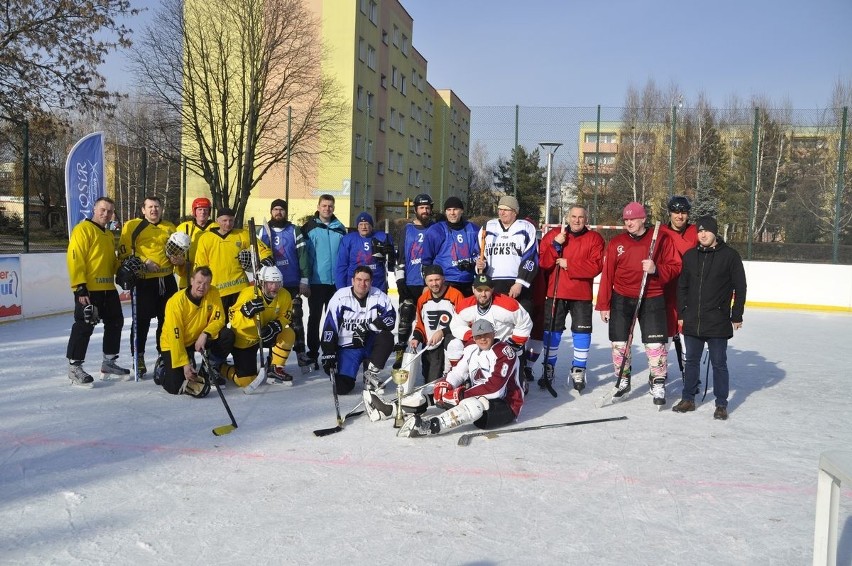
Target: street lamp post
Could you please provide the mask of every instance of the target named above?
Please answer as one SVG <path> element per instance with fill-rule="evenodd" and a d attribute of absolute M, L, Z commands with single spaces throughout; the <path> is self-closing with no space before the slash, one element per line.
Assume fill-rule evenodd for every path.
<path fill-rule="evenodd" d="M 547 226 L 550 224 L 550 208 L 551 186 L 551 176 L 553 156 L 558 149 L 562 144 L 558 142 L 540 142 L 539 145 L 548 152 L 547 167 L 546 192 L 545 204 L 544 225 Z"/>

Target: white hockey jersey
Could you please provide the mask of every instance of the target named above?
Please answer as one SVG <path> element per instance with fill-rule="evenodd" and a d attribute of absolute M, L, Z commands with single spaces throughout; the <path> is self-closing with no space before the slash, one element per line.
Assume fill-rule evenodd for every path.
<path fill-rule="evenodd" d="M 529 338 L 533 324 L 529 314 L 522 308 L 518 301 L 504 294 L 495 292 L 492 296 L 492 300 L 490 306 L 484 309 L 479 306 L 475 296 L 465 298 L 458 307 L 458 312 L 450 322 L 450 329 L 455 337 L 467 343 L 472 339 L 471 327 L 474 321 L 480 319 L 486 319 L 494 326 L 496 339 L 502 341 L 510 339 L 518 344 L 524 344 Z"/>
<path fill-rule="evenodd" d="M 487 263 L 486 274 L 494 280 L 510 280 L 519 282 L 526 287 L 530 287 L 535 277 L 538 267 L 538 247 L 535 228 L 530 222 L 520 219 L 515 220 L 508 228 L 504 228 L 498 219 L 490 219 L 485 226 L 485 259 Z"/>
<path fill-rule="evenodd" d="M 454 389 L 462 385 L 467 386 L 463 394 L 464 398 L 480 396 L 490 399 L 504 399 L 517 417 L 523 404 L 524 396 L 519 377 L 517 353 L 505 342 L 495 341 L 489 349 L 481 350 L 476 343 L 466 347 L 458 364 L 448 372 L 446 379 Z"/>
<path fill-rule="evenodd" d="M 338 347 L 352 347 L 353 329 L 365 324 L 371 332 L 377 332 L 388 329 L 392 330 L 396 323 L 396 312 L 388 295 L 375 287 L 371 287 L 370 291 L 364 299 L 356 298 L 351 286 L 338 290 L 332 297 L 329 302 L 321 336 L 322 348 L 325 353 L 331 353 L 336 351 Z"/>

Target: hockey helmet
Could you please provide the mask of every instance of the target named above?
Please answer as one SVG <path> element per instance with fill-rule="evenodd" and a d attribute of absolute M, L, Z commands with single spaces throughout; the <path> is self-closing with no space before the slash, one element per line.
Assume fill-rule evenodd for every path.
<path fill-rule="evenodd" d="M 168 239 L 166 245 L 166 254 L 169 256 L 182 256 L 190 249 L 191 241 L 189 235 L 182 231 L 178 231 L 171 234 Z"/>
<path fill-rule="evenodd" d="M 193 212 L 198 208 L 203 208 L 212 209 L 212 205 L 210 200 L 205 197 L 200 197 L 193 200 L 192 207 Z"/>
<path fill-rule="evenodd" d="M 258 274 L 259 280 L 263 282 L 272 282 L 283 283 L 283 277 L 278 267 L 274 266 L 263 266 Z"/>
<path fill-rule="evenodd" d="M 680 195 L 675 195 L 670 198 L 668 202 L 667 207 L 669 212 L 686 212 L 688 213 L 691 209 L 691 204 L 687 197 Z"/>
<path fill-rule="evenodd" d="M 413 201 L 413 205 L 415 209 L 419 206 L 427 205 L 431 207 L 434 205 L 433 200 L 430 195 L 423 193 L 416 195 Z"/>

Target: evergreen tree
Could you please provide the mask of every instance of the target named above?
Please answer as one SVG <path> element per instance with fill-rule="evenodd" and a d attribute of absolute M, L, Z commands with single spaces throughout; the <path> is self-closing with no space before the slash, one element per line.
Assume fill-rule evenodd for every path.
<path fill-rule="evenodd" d="M 520 145 L 515 147 L 510 160 L 498 164 L 495 176 L 495 185 L 508 195 L 514 196 L 518 199 L 520 207 L 518 218 L 530 217 L 536 220 L 540 219 L 545 200 L 546 184 L 546 167 L 540 167 L 540 156 L 538 148 L 529 153 Z M 514 174 L 517 163 L 517 188 L 514 182 Z"/>

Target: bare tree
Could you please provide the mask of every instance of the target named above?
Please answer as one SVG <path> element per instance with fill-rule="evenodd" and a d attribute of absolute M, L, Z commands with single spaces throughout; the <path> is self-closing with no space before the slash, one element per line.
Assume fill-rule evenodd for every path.
<path fill-rule="evenodd" d="M 133 66 L 142 80 L 141 89 L 180 117 L 183 132 L 182 149 L 190 169 L 203 177 L 210 188 L 215 207 L 232 206 L 240 223 L 250 192 L 270 169 L 281 164 L 290 155 L 292 166 L 305 172 L 319 155 L 332 153 L 346 108 L 333 79 L 322 72 L 323 53 L 317 20 L 300 0 L 208 0 L 204 2 L 164 1 L 151 26 L 144 31 L 132 56 Z M 287 137 L 288 109 L 293 109 L 289 146 Z"/>
<path fill-rule="evenodd" d="M 11 117 L 33 116 L 53 110 L 75 108 L 78 112 L 110 110 L 113 106 L 117 95 L 106 90 L 103 76 L 97 70 L 107 54 L 118 47 L 129 47 L 130 30 L 116 22 L 117 18 L 138 14 L 138 10 L 130 9 L 130 0 L 103 0 L 96 2 L 83 2 L 63 0 L 4 0 L 0 5 L 3 16 L 0 20 L 0 112 Z"/>
<path fill-rule="evenodd" d="M 496 209 L 497 198 L 493 188 L 493 181 L 497 165 L 489 162 L 489 156 L 487 150 L 482 142 L 477 140 L 472 148 L 470 158 L 470 174 L 467 209 L 468 217 L 493 215 Z"/>

